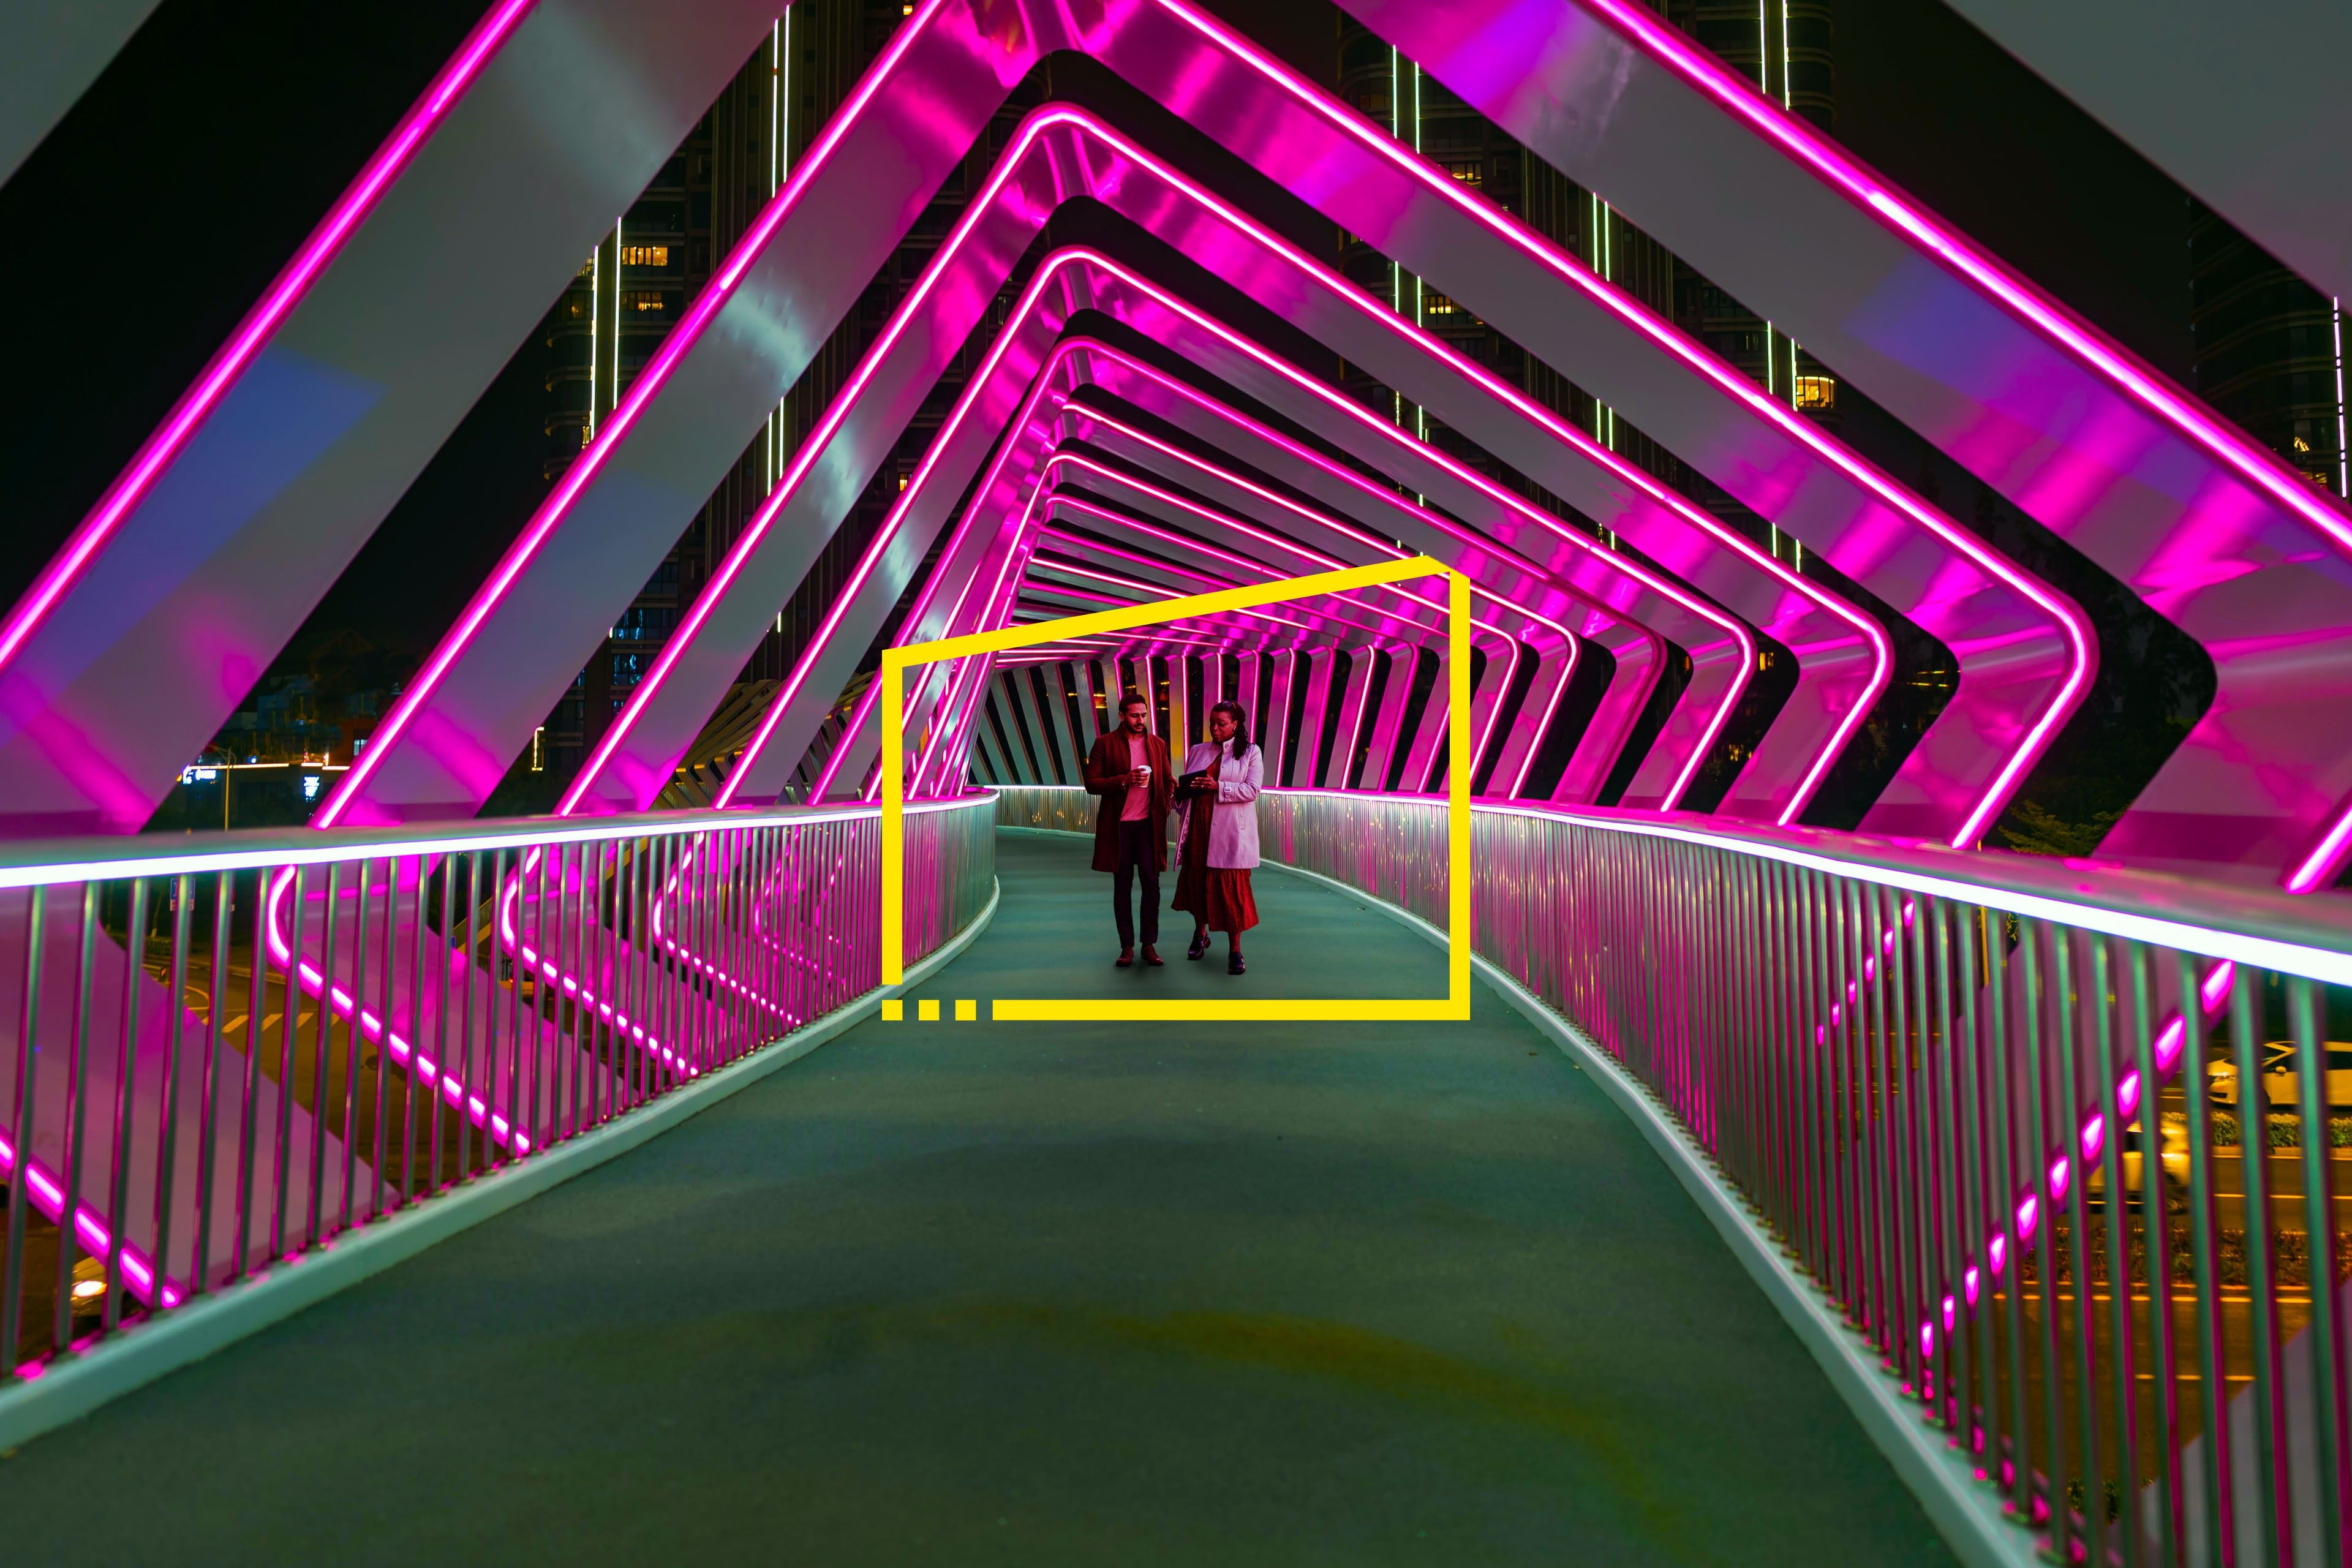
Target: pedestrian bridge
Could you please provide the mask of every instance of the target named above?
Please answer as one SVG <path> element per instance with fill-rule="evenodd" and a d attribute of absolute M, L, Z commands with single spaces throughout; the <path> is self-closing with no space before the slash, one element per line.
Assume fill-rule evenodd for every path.
<path fill-rule="evenodd" d="M 949 1557 L 1542 1562 L 1571 1542 L 1592 1561 L 1949 1561 L 1927 1518 L 1720 1238 L 1600 1085 L 1490 990 L 1466 1026 L 1116 1026 L 864 1022 L 657 1140 L 26 1448 L 4 1472 L 13 1498 L 89 1496 L 128 1470 L 143 1479 L 99 1516 L 34 1507 L 11 1531 L 32 1561 L 133 1559 L 160 1538 L 195 1562 L 240 1555 L 414 1561 L 478 1534 L 587 1561 L 791 1552 L 835 1563 Z M 1008 832 L 997 841 L 994 916 L 909 996 L 1231 994 L 1221 963 L 1114 972 L 1083 841 Z M 1419 933 L 1324 883 L 1268 874 L 1249 985 L 1442 994 L 1444 954 Z M 358 1453 L 370 1478 L 355 1510 L 346 1472 Z M 1760 1547 L 1759 1512 L 1786 1533 Z"/>
<path fill-rule="evenodd" d="M 0 13 L 0 209 L 208 265 L 183 312 L 127 306 L 105 267 L 60 276 L 16 380 L 46 395 L 8 420 L 0 732 L 0 1550 L 8 1562 L 803 1554 L 815 1560 L 2265 1563 L 2352 1562 L 2352 536 L 2337 343 L 2333 459 L 2273 453 L 1809 121 L 1793 85 L 1818 8 L 1768 0 L 1756 30 L 1626 0 L 1349 0 L 1264 8 L 1183 0 L 507 0 L 410 8 L 336 90 L 268 210 L 179 100 L 195 6 L 21 0 Z M 2252 71 L 2301 145 L 2346 145 L 2345 27 L 2076 0 L 2070 13 L 2147 40 L 2163 79 L 2003 0 L 1950 0 L 2021 62 L 2015 92 L 2072 97 L 2329 301 L 2352 292 L 2342 169 L 2313 166 L 2284 213 L 2235 116 Z M 1266 762 L 1252 963 L 1114 971 L 1079 763 L 1130 689 L 1171 742 L 1238 701 Z M 255 755 L 263 698 L 361 605 L 420 640 L 326 760 Z M 119 182 L 122 138 L 180 148 L 168 194 L 252 219 L 189 239 Z M 1432 1003 L 1468 969 L 1468 1005 L 1421 1022 L 1252 1022 L 1246 1002 Z M 299 826 L 230 831 L 239 767 L 300 768 Z M 522 386 L 534 489 L 503 508 L 472 479 Z M 1021 1024 L 1001 1002 L 1097 1003 L 1105 1019 Z"/>
<path fill-rule="evenodd" d="M 1402 1560 L 1939 1561 L 2031 1550 L 2019 1514 L 2067 1496 L 2115 1499 L 2076 1526 L 2204 1529 L 2218 1472 L 2262 1523 L 2263 1474 L 2315 1500 L 2311 1358 L 2338 1328 L 2301 1272 L 2306 1192 L 2335 1214 L 2328 1158 L 2247 1163 L 2208 1099 L 2157 1089 L 2182 1131 L 2153 1167 L 2140 1156 L 2146 1089 L 2251 1059 L 2273 997 L 2307 1058 L 2321 982 L 2339 983 L 2352 940 L 2334 910 L 2273 893 L 2200 891 L 2170 879 L 1634 814 L 1481 805 L 1474 812 L 1477 978 L 1466 1024 L 1016 1024 L 989 1017 L 992 998 L 1433 997 L 1445 989 L 1444 804 L 1314 791 L 1262 795 L 1263 915 L 1245 977 L 1212 963 L 1115 970 L 1080 791 L 1012 785 L 909 810 L 907 983 L 874 984 L 875 814 L 812 808 L 372 835 L 373 843 L 163 841 L 8 874 L 24 902 L 9 1004 L 37 1041 L 13 1144 L 36 1161 L 13 1193 L 9 1332 L 38 1350 L 3 1404 L 11 1495 L 77 1497 L 141 1476 L 102 1512 L 31 1509 L 12 1527 L 29 1548 L 131 1555 L 167 1529 L 188 1551 L 415 1554 L 478 1528 L 608 1556 L 776 1542 L 848 1561 L 932 1553 L 1342 1555 Z M 269 930 L 278 886 L 291 966 L 236 967 L 239 900 Z M 2096 1280 L 2123 1256 L 2132 1294 L 2073 1289 L 2072 1237 L 2088 1236 Z M 75 1215 L 76 1249 L 32 1245 L 51 1202 Z M 334 1480 L 362 1451 L 374 1460 L 363 1511 Z M 2141 1230 L 2171 1242 L 2175 1267 L 2147 1273 Z M 2227 1411 L 2240 1431 L 2227 1456 L 2202 1437 Z M 163 973 L 191 1005 L 148 1008 Z M 144 984 L 102 959 L 126 942 Z"/>

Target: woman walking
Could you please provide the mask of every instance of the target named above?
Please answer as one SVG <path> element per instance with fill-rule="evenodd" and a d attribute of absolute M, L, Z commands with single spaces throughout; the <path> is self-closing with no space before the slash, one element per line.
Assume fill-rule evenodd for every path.
<path fill-rule="evenodd" d="M 1250 877 L 1260 858 L 1255 801 L 1263 781 L 1263 752 L 1248 740 L 1246 712 L 1236 704 L 1221 701 L 1211 709 L 1211 741 L 1193 745 L 1187 753 L 1177 793 L 1183 808 L 1180 843 L 1181 867 L 1173 909 L 1192 913 L 1196 928 L 1186 957 L 1199 961 L 1207 952 L 1213 929 L 1228 934 L 1228 973 L 1246 973 L 1239 935 L 1258 923 Z"/>

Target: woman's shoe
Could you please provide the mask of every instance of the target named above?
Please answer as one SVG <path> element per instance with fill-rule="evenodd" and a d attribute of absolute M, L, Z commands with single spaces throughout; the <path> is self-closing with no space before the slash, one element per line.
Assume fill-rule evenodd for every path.
<path fill-rule="evenodd" d="M 1207 935 L 1205 931 L 1195 936 L 1187 950 L 1186 956 L 1189 960 L 1198 961 L 1203 957 L 1211 945 Z"/>
<path fill-rule="evenodd" d="M 1227 971 L 1230 975 L 1239 975 L 1247 972 L 1245 963 L 1241 954 L 1235 953 L 1229 956 Z"/>

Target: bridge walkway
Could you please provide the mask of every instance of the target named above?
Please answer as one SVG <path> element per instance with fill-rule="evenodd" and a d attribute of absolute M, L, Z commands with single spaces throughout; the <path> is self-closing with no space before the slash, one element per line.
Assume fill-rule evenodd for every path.
<path fill-rule="evenodd" d="M 1941 1563 L 1952 1561 L 1923 1514 L 1680 1187 L 1596 1087 L 1483 988 L 1472 1025 L 1328 1027 L 869 1023 L 642 1148 L 26 1447 L 0 1466 L 11 1550 L 22 1563 L 806 1561 L 820 1563 Z M 1002 834 L 1000 914 L 973 947 L 917 993 L 942 998 L 1155 992 L 1437 994 L 1444 987 L 1437 950 L 1354 899 L 1268 868 L 1246 978 L 1184 962 L 1172 927 L 1164 971 L 1111 970 L 1105 890 L 1074 839 Z"/>

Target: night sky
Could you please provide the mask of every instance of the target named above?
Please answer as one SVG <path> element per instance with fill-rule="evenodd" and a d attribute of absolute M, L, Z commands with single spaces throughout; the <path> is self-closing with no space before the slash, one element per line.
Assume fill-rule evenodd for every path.
<path fill-rule="evenodd" d="M 117 472 L 479 12 L 479 0 L 413 0 L 394 12 L 293 0 L 169 0 L 0 196 L 0 234 L 50 237 L 38 309 L 20 299 L 5 419 L 0 419 L 1 593 L 14 598 Z M 1855 153 L 2179 381 L 2189 378 L 2185 216 L 2182 192 L 1935 0 L 1835 0 L 1838 134 Z M 543 494 L 544 350 L 534 334 L 312 617 L 306 637 L 346 627 L 420 658 Z M 1323 3 L 1212 2 L 1298 68 L 1329 79 L 1336 13 Z"/>
<path fill-rule="evenodd" d="M 482 12 L 482 0 L 406 0 L 397 9 L 287 0 L 165 0 L 74 109 L 0 191 L 0 233 L 8 236 L 20 286 L 11 321 L 14 360 L 0 411 L 0 594 L 13 602 L 152 431 Z"/>

